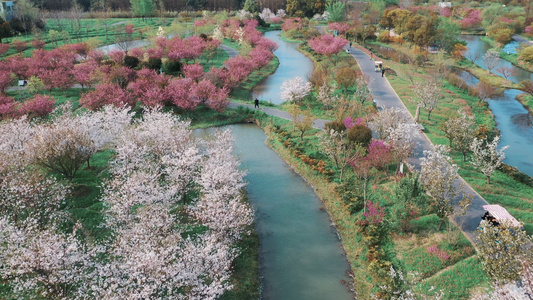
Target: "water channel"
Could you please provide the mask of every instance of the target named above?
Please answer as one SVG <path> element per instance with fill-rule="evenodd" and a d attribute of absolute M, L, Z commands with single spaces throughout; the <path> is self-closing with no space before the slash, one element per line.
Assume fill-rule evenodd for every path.
<path fill-rule="evenodd" d="M 298 44 L 296 43 L 289 43 L 282 40 L 279 35 L 282 31 L 269 31 L 264 34 L 265 37 L 277 43 L 279 48 L 273 52 L 279 58 L 279 67 L 275 72 L 260 83 L 253 89 L 252 97 L 261 100 L 270 101 L 275 104 L 279 104 L 283 102 L 280 95 L 281 91 L 281 86 L 284 81 L 288 79 L 293 79 L 298 76 L 305 80 L 313 73 L 313 62 L 303 54 L 297 50 Z"/>
<path fill-rule="evenodd" d="M 504 162 L 533 177 L 533 152 L 529 150 L 533 148 L 533 126 L 531 117 L 528 112 L 521 103 L 516 100 L 516 96 L 524 92 L 514 89 L 508 89 L 504 91 L 503 95 L 487 100 L 497 123 L 497 127 L 500 131 L 501 135 L 501 140 L 500 145 L 509 145 Z M 467 42 L 468 50 L 464 56 L 470 59 L 475 56 L 481 57 L 491 48 L 489 44 L 481 40 L 479 36 L 464 36 L 460 37 Z M 509 62 L 503 59 L 499 59 L 497 67 L 492 72 L 497 75 L 502 76 L 496 69 L 503 66 L 511 68 L 517 72 L 516 76 L 509 77 L 510 80 L 516 83 L 528 79 L 533 79 L 533 74 L 525 70 L 516 67 Z M 463 73 L 462 75 L 470 86 L 477 84 L 478 80 Z M 479 66 L 487 70 L 484 60 L 481 58 L 474 62 Z"/>
<path fill-rule="evenodd" d="M 331 224 L 328 214 L 321 208 L 322 204 L 314 192 L 312 187 L 290 168 L 275 152 L 265 145 L 266 136 L 258 126 L 248 124 L 227 126 L 235 137 L 234 152 L 241 162 L 241 166 L 247 173 L 245 179 L 248 183 L 246 187 L 251 204 L 255 211 L 255 221 L 260 240 L 260 275 L 262 279 L 262 290 L 261 299 L 300 299 L 313 300 L 330 299 L 341 300 L 354 298 L 340 280 L 348 281 L 346 274 L 350 267 L 346 259 L 335 229 Z M 212 134 L 215 129 L 194 130 L 197 135 L 204 136 Z"/>

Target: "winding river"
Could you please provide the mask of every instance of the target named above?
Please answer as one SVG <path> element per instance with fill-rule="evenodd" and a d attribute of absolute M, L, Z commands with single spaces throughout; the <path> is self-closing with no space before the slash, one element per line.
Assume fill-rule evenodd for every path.
<path fill-rule="evenodd" d="M 252 97 L 261 100 L 269 101 L 275 104 L 280 104 L 283 102 L 280 95 L 281 91 L 281 86 L 284 81 L 288 79 L 292 79 L 298 76 L 306 79 L 313 73 L 313 62 L 303 54 L 297 50 L 298 44 L 296 43 L 289 43 L 282 40 L 279 35 L 282 31 L 270 31 L 265 33 L 264 36 L 278 44 L 278 49 L 273 52 L 279 58 L 279 67 L 274 73 L 266 78 L 253 89 Z"/>
<path fill-rule="evenodd" d="M 510 146 L 506 151 L 506 157 L 504 161 L 506 164 L 517 167 L 521 171 L 533 177 L 533 152 L 529 149 L 533 149 L 533 121 L 527 110 L 521 103 L 516 100 L 516 96 L 524 92 L 514 89 L 507 89 L 502 96 L 495 97 L 487 100 L 497 123 L 497 127 L 501 134 L 501 139 L 500 144 Z M 470 59 L 474 56 L 482 57 L 490 48 L 489 44 L 483 41 L 477 36 L 462 36 L 461 38 L 467 42 L 468 50 L 464 56 Z M 533 79 L 533 74 L 525 70 L 516 67 L 506 60 L 499 59 L 497 67 L 492 72 L 502 77 L 502 74 L 495 70 L 503 66 L 513 68 L 518 74 L 508 79 L 516 83 L 528 79 Z M 462 75 L 466 80 L 469 85 L 475 85 L 479 80 L 464 73 Z M 481 58 L 474 61 L 478 66 L 487 69 L 483 59 Z"/>
<path fill-rule="evenodd" d="M 322 204 L 311 186 L 290 168 L 275 152 L 265 145 L 266 136 L 258 126 L 248 124 L 227 126 L 235 137 L 234 151 L 241 162 L 241 166 L 247 173 L 245 179 L 248 183 L 246 187 L 251 204 L 255 211 L 255 221 L 260 240 L 260 274 L 262 281 L 261 299 L 298 299 L 315 300 L 330 299 L 341 300 L 354 298 L 341 281 L 348 281 L 346 273 L 350 268 L 335 229 L 331 224 L 328 214 L 321 208 Z M 194 131 L 201 136 L 212 134 L 215 129 L 211 128 Z"/>

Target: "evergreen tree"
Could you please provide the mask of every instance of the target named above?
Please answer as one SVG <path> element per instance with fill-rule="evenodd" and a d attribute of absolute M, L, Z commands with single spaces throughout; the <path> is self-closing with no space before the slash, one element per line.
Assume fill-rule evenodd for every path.
<path fill-rule="evenodd" d="M 130 0 L 131 5 L 131 9 L 133 13 L 134 16 L 141 17 L 143 18 L 143 20 L 148 16 L 152 16 L 154 12 L 155 8 L 155 6 L 152 0 Z"/>
<path fill-rule="evenodd" d="M 246 0 L 243 7 L 244 10 L 249 12 L 252 13 L 259 12 L 259 8 L 258 4 L 256 0 Z"/>

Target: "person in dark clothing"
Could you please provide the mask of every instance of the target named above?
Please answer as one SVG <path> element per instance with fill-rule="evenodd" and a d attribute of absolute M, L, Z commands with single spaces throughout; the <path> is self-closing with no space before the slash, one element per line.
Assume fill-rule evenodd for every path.
<path fill-rule="evenodd" d="M 352 42 L 349 43 L 350 49 L 352 46 Z"/>
<path fill-rule="evenodd" d="M 384 67 L 383 69 L 382 67 L 381 73 L 382 77 L 384 77 L 385 71 Z"/>
<path fill-rule="evenodd" d="M 259 100 L 256 98 L 254 102 L 255 104 L 254 108 L 259 108 Z"/>

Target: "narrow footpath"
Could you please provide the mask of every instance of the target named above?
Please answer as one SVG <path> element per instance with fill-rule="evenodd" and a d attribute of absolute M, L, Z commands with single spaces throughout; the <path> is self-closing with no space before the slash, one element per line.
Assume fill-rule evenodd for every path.
<path fill-rule="evenodd" d="M 374 67 L 374 61 L 366 53 L 359 49 L 352 47 L 350 50 L 351 54 L 356 60 L 365 75 L 371 78 L 368 86 L 376 102 L 377 106 L 385 109 L 392 108 L 400 108 L 405 110 L 411 117 L 411 122 L 415 123 L 413 118 L 386 78 L 381 76 L 381 72 L 375 72 Z M 458 202 L 464 194 L 472 196 L 472 200 L 471 205 L 465 215 L 461 216 L 453 215 L 453 220 L 462 230 L 470 241 L 475 242 L 476 238 L 475 232 L 481 220 L 484 211 L 482 206 L 489 203 L 467 184 L 461 176 L 454 184 L 461 190 L 461 194 L 454 202 L 458 208 Z M 411 158 L 408 159 L 408 163 L 414 167 L 414 169 L 420 171 L 421 168 L 420 159 L 423 155 L 423 150 L 433 150 L 434 146 L 425 134 L 421 134 L 418 140 L 418 144 Z"/>

